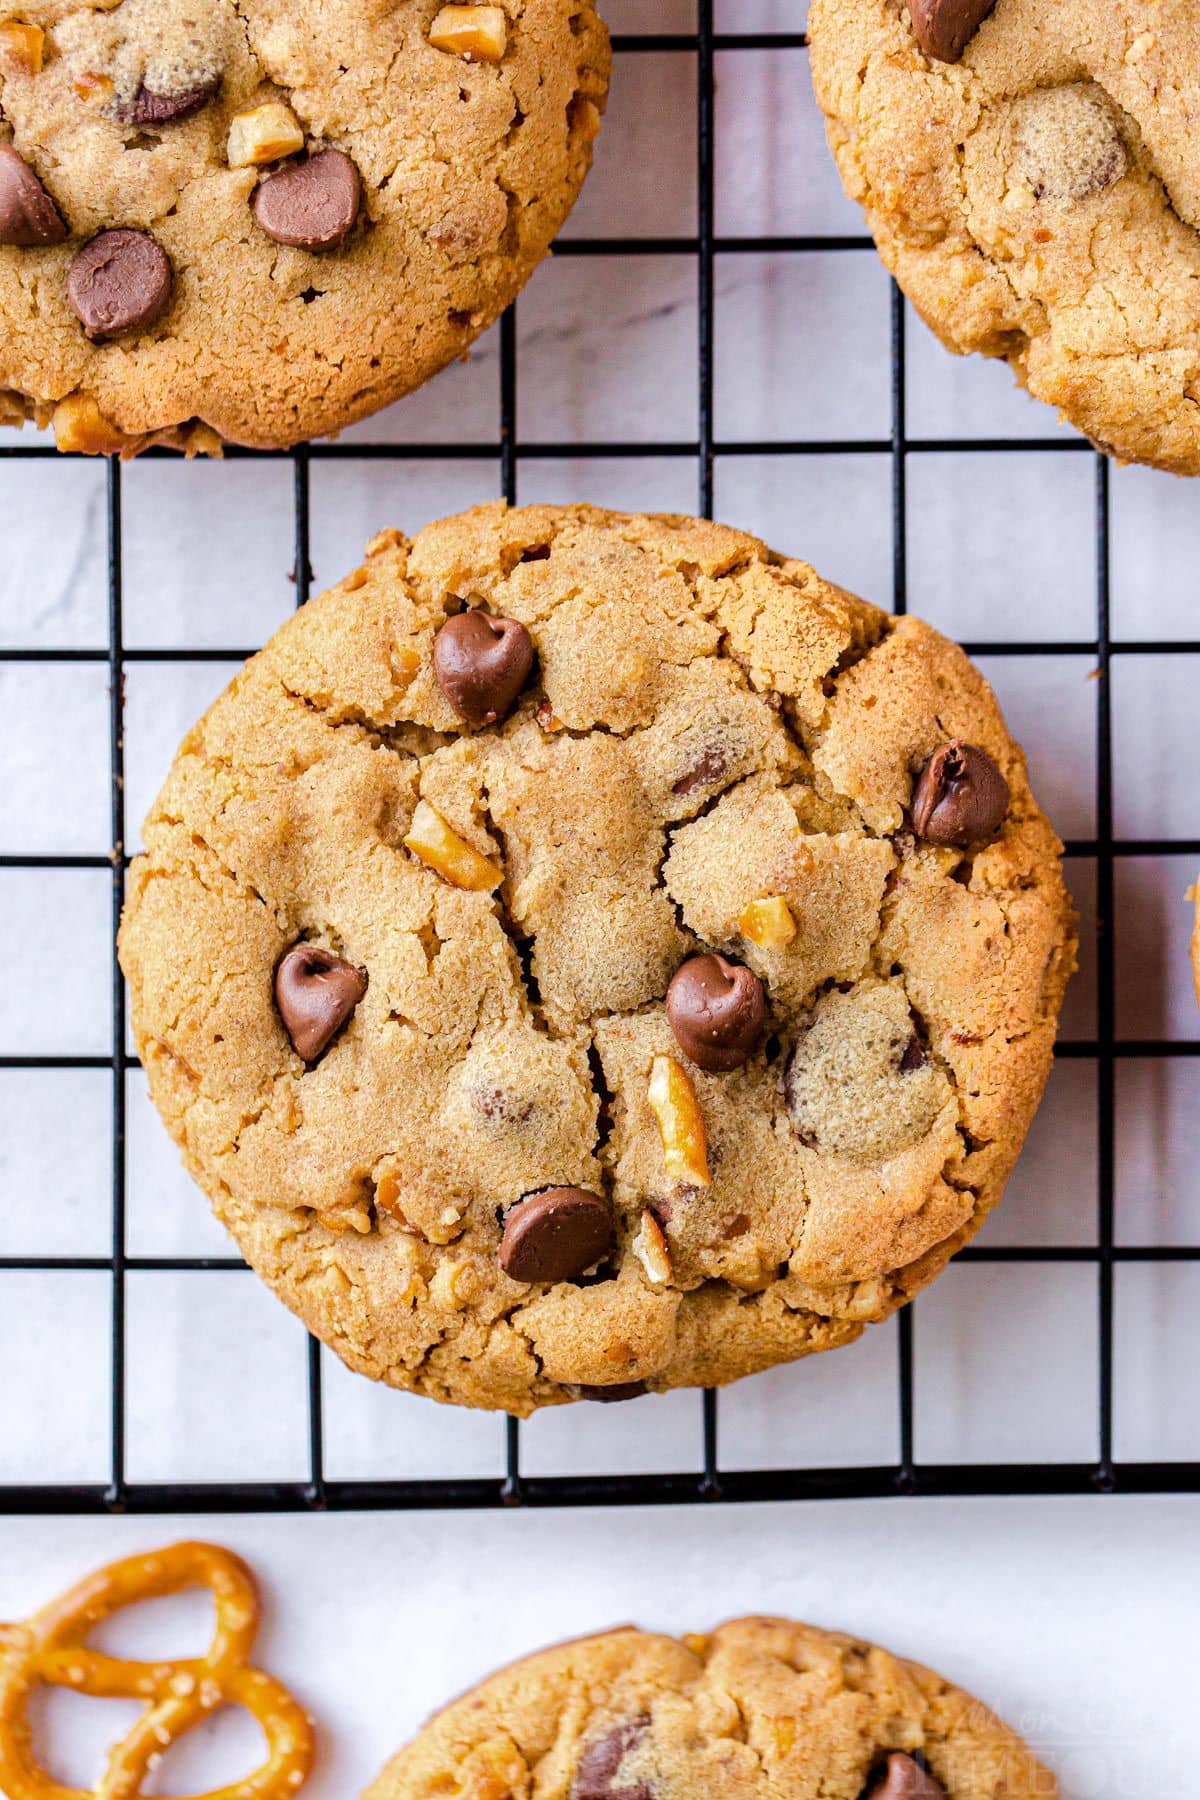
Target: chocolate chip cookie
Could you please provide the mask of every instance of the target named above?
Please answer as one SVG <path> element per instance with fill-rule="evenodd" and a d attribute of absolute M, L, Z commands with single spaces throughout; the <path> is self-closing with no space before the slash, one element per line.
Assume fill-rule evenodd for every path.
<path fill-rule="evenodd" d="M 931 1280 L 998 1201 L 1046 1079 L 1074 938 L 1055 840 L 987 685 L 960 650 L 914 618 L 891 618 L 740 532 L 695 520 L 494 504 L 428 527 L 412 541 L 384 531 L 351 577 L 292 617 L 189 734 L 145 827 L 146 853 L 133 863 L 120 945 L 139 1050 L 162 1116 L 247 1259 L 354 1369 L 437 1398 L 526 1414 L 541 1404 L 719 1382 L 852 1339 Z"/>
<path fill-rule="evenodd" d="M 128 455 L 153 442 L 212 452 L 224 442 L 275 448 L 343 427 L 409 391 L 467 350 L 527 279 L 567 215 L 589 166 L 606 96 L 610 60 L 606 33 L 589 0 L 504 0 L 503 4 L 444 5 L 429 0 L 0 0 L 0 423 L 52 422 L 60 449 Z"/>
<path fill-rule="evenodd" d="M 436 1714 L 368 1789 L 362 1800 L 409 1800 L 445 1793 L 498 1800 L 536 1794 L 561 1800 L 824 1800 L 1055 1800 L 1058 1785 L 1024 1742 L 984 1705 L 927 1669 L 860 1640 L 777 1618 L 748 1617 L 681 1640 L 628 1628 L 562 1644 L 509 1666 Z"/>
<path fill-rule="evenodd" d="M 951 350 L 1006 358 L 1022 383 L 1106 451 L 1182 474 L 1200 474 L 1200 160 L 1195 151 L 1194 98 L 1200 73 L 1200 14 L 1191 0 L 993 0 L 812 0 L 809 17 L 813 77 L 843 182 L 864 210 L 884 261 L 928 324 Z"/>

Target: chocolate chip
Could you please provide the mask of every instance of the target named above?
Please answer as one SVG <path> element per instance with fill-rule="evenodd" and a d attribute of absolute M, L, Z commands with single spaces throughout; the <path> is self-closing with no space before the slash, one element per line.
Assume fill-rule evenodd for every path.
<path fill-rule="evenodd" d="M 649 1727 L 649 1718 L 643 1715 L 625 1721 L 585 1746 L 571 1787 L 571 1800 L 654 1800 L 654 1790 L 646 1782 L 621 1780 L 621 1767 L 626 1758 L 638 1745 Z"/>
<path fill-rule="evenodd" d="M 122 228 L 104 231 L 88 243 L 74 256 L 67 278 L 68 300 L 91 340 L 107 340 L 150 325 L 160 317 L 169 305 L 172 286 L 171 266 L 165 254 L 154 238 L 137 230 Z"/>
<path fill-rule="evenodd" d="M 138 126 L 167 124 L 182 120 L 200 110 L 216 92 L 220 84 L 220 76 L 202 85 L 174 93 L 155 92 L 143 84 L 132 99 L 117 108 L 117 117 L 124 123 Z"/>
<path fill-rule="evenodd" d="M 891 1752 L 887 1759 L 886 1768 L 866 1790 L 862 1800 L 946 1800 L 945 1790 L 913 1756 L 899 1752 Z"/>
<path fill-rule="evenodd" d="M 529 1195 L 512 1207 L 506 1215 L 498 1256 L 500 1268 L 514 1279 L 523 1282 L 556 1282 L 573 1280 L 607 1254 L 613 1245 L 614 1229 L 610 1207 L 599 1195 L 576 1187 L 555 1187 Z"/>
<path fill-rule="evenodd" d="M 251 206 L 259 226 L 274 240 L 288 246 L 315 249 L 339 244 L 355 225 L 361 202 L 361 180 L 354 162 L 342 152 L 331 147 L 289 165 L 263 180 L 254 192 Z"/>
<path fill-rule="evenodd" d="M 581 1385 L 575 1390 L 578 1398 L 582 1400 L 601 1403 L 618 1403 L 642 1397 L 649 1391 L 644 1381 L 634 1381 L 604 1386 L 592 1385 Z"/>
<path fill-rule="evenodd" d="M 995 5 L 996 0 L 907 0 L 914 34 L 920 47 L 929 57 L 948 63 L 958 62 L 968 43 Z"/>
<path fill-rule="evenodd" d="M 914 1034 L 909 1040 L 902 1055 L 899 1066 L 900 1074 L 910 1074 L 916 1072 L 924 1067 L 926 1063 L 926 1058 L 924 1050 L 919 1038 Z"/>
<path fill-rule="evenodd" d="M 307 1064 L 315 1062 L 342 1028 L 367 990 L 367 977 L 363 971 L 329 951 L 310 943 L 299 943 L 286 954 L 275 969 L 275 1000 L 292 1046 Z"/>
<path fill-rule="evenodd" d="M 59 212 L 35 173 L 9 144 L 0 144 L 0 246 L 37 247 L 59 244 L 69 235 Z"/>
<path fill-rule="evenodd" d="M 1129 159 L 1116 115 L 1104 95 L 1080 83 L 1031 93 L 1017 103 L 1013 135 L 1014 164 L 1019 174 L 1028 182 L 1038 200 L 1060 207 L 1070 207 L 1106 190 L 1125 174 Z"/>
<path fill-rule="evenodd" d="M 706 1071 L 726 1071 L 742 1066 L 756 1051 L 762 1039 L 766 1013 L 762 985 L 749 969 L 720 955 L 710 953 L 690 957 L 676 970 L 666 993 L 666 1015 L 679 1045 L 691 1060 Z"/>
<path fill-rule="evenodd" d="M 491 615 L 477 607 L 448 619 L 435 636 L 433 653 L 434 673 L 441 691 L 459 716 L 475 726 L 492 724 L 510 713 L 532 668 L 534 651 L 531 636 L 519 621 Z"/>
<path fill-rule="evenodd" d="M 709 748 L 672 784 L 671 791 L 674 796 L 685 796 L 701 785 L 709 786 L 720 780 L 728 768 L 728 759 L 724 750 L 717 748 Z"/>
<path fill-rule="evenodd" d="M 917 836 L 931 843 L 964 847 L 990 836 L 1004 820 L 1010 801 L 1010 790 L 1004 775 L 986 752 L 957 738 L 937 750 L 921 771 L 914 788 L 911 811 L 913 828 Z"/>

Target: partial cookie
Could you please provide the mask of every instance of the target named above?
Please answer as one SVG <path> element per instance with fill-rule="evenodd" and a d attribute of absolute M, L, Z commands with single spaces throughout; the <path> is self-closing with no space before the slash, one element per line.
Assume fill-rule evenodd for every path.
<path fill-rule="evenodd" d="M 681 1640 L 628 1628 L 558 1645 L 500 1671 L 435 1715 L 368 1789 L 362 1800 L 419 1800 L 450 1793 L 493 1800 L 733 1800 L 1056 1800 L 1057 1782 L 1016 1734 L 981 1703 L 931 1671 L 857 1639 L 777 1618 L 748 1617 Z"/>
<path fill-rule="evenodd" d="M 1182 474 L 1200 474 L 1200 164 L 1195 153 L 1194 96 L 1200 76 L 1200 14 L 1192 0 L 1110 0 L 909 0 L 813 0 L 808 20 L 814 81 L 844 185 L 863 208 L 885 264 L 948 349 L 1007 358 L 1022 383 L 1106 451 Z"/>
<path fill-rule="evenodd" d="M 742 533 L 696 520 L 496 505 L 370 544 L 364 567 L 290 620 L 190 733 L 145 826 L 146 853 L 132 864 L 120 946 L 139 1049 L 157 1107 L 244 1254 L 293 1309 L 356 1370 L 436 1398 L 525 1414 L 541 1404 L 720 1382 L 851 1340 L 930 1281 L 997 1203 L 1041 1093 L 1075 943 L 1057 844 L 988 686 L 960 650 L 916 619 L 893 619 Z"/>
<path fill-rule="evenodd" d="M 275 448 L 345 427 L 414 388 L 468 349 L 518 292 L 564 221 L 589 167 L 606 97 L 610 60 L 607 36 L 590 0 L 505 0 L 504 4 L 443 5 L 429 0 L 0 0 L 0 423 L 52 423 L 62 450 L 131 454 L 152 441 L 212 452 L 224 442 Z"/>

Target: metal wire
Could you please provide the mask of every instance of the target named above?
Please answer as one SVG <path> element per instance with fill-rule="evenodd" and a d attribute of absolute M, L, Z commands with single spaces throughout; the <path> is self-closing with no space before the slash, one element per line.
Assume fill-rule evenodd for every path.
<path fill-rule="evenodd" d="M 687 256 L 696 261 L 698 309 L 698 435 L 695 442 L 518 443 L 516 306 L 500 326 L 500 470 L 503 495 L 516 502 L 522 463 L 565 458 L 692 458 L 697 470 L 697 511 L 711 517 L 717 458 L 881 453 L 890 457 L 893 540 L 893 609 L 903 613 L 907 602 L 907 459 L 932 453 L 1069 452 L 1094 457 L 1097 570 L 1094 636 L 1082 641 L 968 643 L 973 655 L 1083 655 L 1097 663 L 1096 836 L 1067 844 L 1068 856 L 1095 860 L 1097 890 L 1097 1037 L 1060 1043 L 1059 1057 L 1094 1059 L 1097 1072 L 1097 1243 L 1091 1247 L 973 1246 L 959 1253 L 961 1262 L 1095 1265 L 1099 1322 L 1098 1456 L 1095 1462 L 926 1464 L 914 1455 L 914 1306 L 899 1313 L 899 1456 L 895 1464 L 832 1469 L 724 1470 L 719 1457 L 719 1407 L 737 1405 L 737 1389 L 702 1396 L 700 1469 L 687 1473 L 535 1477 L 521 1473 L 521 1426 L 507 1421 L 505 1472 L 492 1479 L 329 1480 L 324 1469 L 324 1412 L 319 1344 L 310 1338 L 307 1350 L 309 1473 L 303 1482 L 129 1483 L 125 1470 L 125 1298 L 128 1273 L 244 1270 L 240 1257 L 133 1257 L 125 1251 L 126 1134 L 125 1078 L 138 1062 L 125 1051 L 125 991 L 114 954 L 111 983 L 111 1052 L 107 1055 L 0 1056 L 0 1069 L 97 1069 L 110 1071 L 112 1087 L 111 1250 L 107 1256 L 0 1256 L 0 1272 L 96 1271 L 111 1275 L 111 1471 L 107 1483 L 0 1486 L 0 1514 L 562 1506 L 937 1495 L 1200 1491 L 1200 1462 L 1113 1462 L 1114 1270 L 1119 1263 L 1200 1263 L 1200 1246 L 1130 1246 L 1114 1244 L 1114 1074 L 1118 1060 L 1200 1056 L 1200 1041 L 1119 1041 L 1115 1036 L 1113 913 L 1115 863 L 1119 857 L 1174 854 L 1200 859 L 1200 840 L 1114 840 L 1110 673 L 1116 656 L 1200 654 L 1200 639 L 1112 641 L 1109 603 L 1109 464 L 1082 440 L 977 438 L 909 440 L 905 429 L 904 302 L 894 285 L 891 296 L 891 432 L 884 440 L 724 442 L 714 435 L 715 258 L 765 252 L 790 255 L 870 249 L 868 236 L 717 236 L 714 226 L 714 66 L 717 52 L 802 50 L 807 40 L 799 33 L 722 34 L 714 29 L 713 0 L 699 0 L 696 33 L 616 37 L 620 56 L 668 51 L 695 55 L 697 72 L 697 229 L 695 237 L 568 239 L 555 246 L 558 256 Z M 106 663 L 109 677 L 111 855 L 2 855 L 0 869 L 110 869 L 114 938 L 124 887 L 124 670 L 131 663 L 240 661 L 257 647 L 129 649 L 123 643 L 121 466 L 107 466 L 108 640 L 106 647 L 0 648 L 0 663 Z M 232 460 L 291 460 L 293 485 L 296 599 L 302 605 L 310 593 L 309 480 L 312 463 L 339 460 L 496 460 L 496 444 L 318 444 L 281 454 L 230 450 Z M 33 460 L 58 454 L 47 446 L 0 446 L 0 460 Z"/>

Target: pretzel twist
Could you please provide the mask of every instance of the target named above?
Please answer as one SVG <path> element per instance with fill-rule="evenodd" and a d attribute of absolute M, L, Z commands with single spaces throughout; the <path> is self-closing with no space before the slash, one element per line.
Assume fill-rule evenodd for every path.
<path fill-rule="evenodd" d="M 21 1625 L 0 1627 L 0 1793 L 8 1800 L 137 1800 L 147 1776 L 177 1739 L 225 1705 L 241 1705 L 257 1720 L 268 1742 L 268 1759 L 248 1777 L 196 1800 L 290 1800 L 305 1781 L 313 1761 L 310 1719 L 281 1684 L 248 1664 L 260 1618 L 259 1598 L 252 1574 L 239 1557 L 217 1546 L 192 1541 L 120 1561 L 90 1575 Z M 142 1716 L 110 1753 L 107 1767 L 92 1792 L 61 1785 L 35 1760 L 28 1704 L 37 1686 L 60 1686 L 93 1697 L 134 1699 L 146 1703 Z M 83 1640 L 101 1622 L 123 1607 L 198 1586 L 211 1590 L 217 1626 L 204 1657 L 144 1663 L 112 1657 L 86 1647 Z"/>

